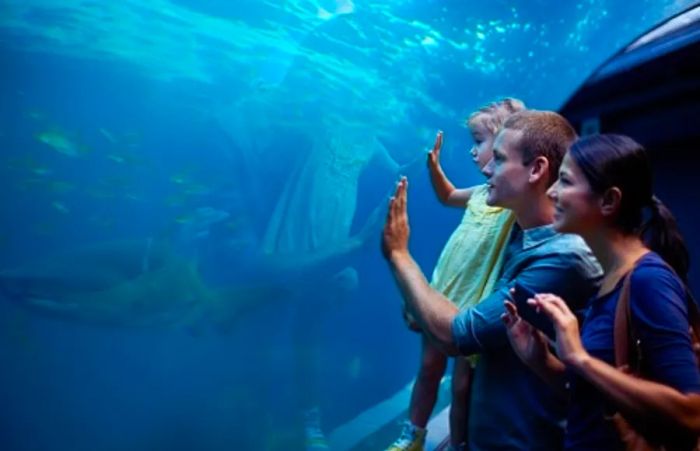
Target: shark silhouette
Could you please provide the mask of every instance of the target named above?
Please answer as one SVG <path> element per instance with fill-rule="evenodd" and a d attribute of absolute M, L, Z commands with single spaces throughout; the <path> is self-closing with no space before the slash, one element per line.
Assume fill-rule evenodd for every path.
<path fill-rule="evenodd" d="M 332 284 L 344 288 L 356 282 L 354 273 L 345 271 L 348 259 L 366 244 L 372 226 L 335 247 L 314 253 L 281 255 L 261 253 L 247 262 L 254 277 L 233 282 L 229 287 L 213 288 L 203 279 L 192 262 L 178 255 L 165 243 L 149 239 L 113 241 L 72 249 L 29 262 L 16 268 L 0 271 L 0 294 L 27 309 L 44 316 L 93 324 L 134 327 L 212 326 L 226 331 L 246 313 L 258 306 L 293 298 L 295 293 L 306 292 L 310 289 L 325 290 Z"/>
<path fill-rule="evenodd" d="M 56 254 L 26 264 L 14 269 L 0 271 L 0 293 L 23 306 L 38 313 L 54 317 L 100 324 L 132 326 L 156 326 L 173 325 L 198 321 L 210 312 L 220 309 L 221 297 L 203 282 L 193 265 L 186 260 L 178 257 L 165 245 L 149 239 L 101 243 Z"/>

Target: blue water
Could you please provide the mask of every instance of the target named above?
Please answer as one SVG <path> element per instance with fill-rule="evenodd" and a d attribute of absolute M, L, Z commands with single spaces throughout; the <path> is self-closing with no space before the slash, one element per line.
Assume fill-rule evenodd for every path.
<path fill-rule="evenodd" d="M 6 292 L 0 301 L 0 446 L 5 450 L 302 450 L 300 411 L 304 405 L 318 404 L 328 433 L 404 386 L 416 373 L 419 340 L 402 325 L 397 291 L 379 252 L 379 222 L 367 221 L 383 205 L 399 171 L 410 176 L 411 251 L 427 275 L 461 213 L 437 205 L 424 168 L 424 153 L 439 128 L 445 131 L 444 168 L 456 185 L 480 183 L 481 177 L 466 155 L 471 143 L 462 121 L 474 108 L 497 97 L 512 94 L 538 109 L 557 109 L 595 67 L 650 26 L 690 5 L 691 1 L 503 1 L 485 2 L 396 0 L 122 1 L 117 2 L 5 0 L 0 7 L 0 175 L 4 189 L 0 191 L 0 269 L 33 272 L 48 260 L 56 284 L 42 293 L 45 303 L 31 308 L 18 292 Z M 100 289 L 89 289 L 102 269 L 115 267 L 116 256 L 108 253 L 89 261 L 82 250 L 111 243 L 144 243 L 128 262 L 136 276 L 110 279 Z M 155 284 L 156 256 L 147 243 L 161 243 L 169 248 L 168 262 L 185 262 Z M 136 298 L 114 294 L 113 287 L 147 290 L 149 295 Z M 357 236 L 367 237 L 363 245 L 344 252 Z M 209 295 L 189 294 L 199 282 Z M 166 290 L 182 280 L 182 289 Z"/>

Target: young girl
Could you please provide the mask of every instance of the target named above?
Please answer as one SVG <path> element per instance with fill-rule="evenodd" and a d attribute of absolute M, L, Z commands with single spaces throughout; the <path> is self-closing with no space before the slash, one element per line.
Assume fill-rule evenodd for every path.
<path fill-rule="evenodd" d="M 629 137 L 615 135 L 600 135 L 580 139 L 570 149 L 563 161 L 558 180 L 548 193 L 556 205 L 554 228 L 563 233 L 576 233 L 584 238 L 605 271 L 598 296 L 589 302 L 580 336 L 578 321 L 562 299 L 550 294 L 539 294 L 527 301 L 551 319 L 555 327 L 557 356 L 551 352 L 542 335 L 520 318 L 514 305 L 506 301 L 507 312 L 503 316 L 512 346 L 523 361 L 554 387 L 567 394 L 570 400 L 565 443 L 566 449 L 623 450 L 625 446 L 609 416 L 619 411 L 636 425 L 643 425 L 646 433 L 654 431 L 662 435 L 668 449 L 694 449 L 700 429 L 700 375 L 689 332 L 689 311 L 693 306 L 684 284 L 688 268 L 688 253 L 671 214 L 653 194 L 651 166 L 645 150 Z M 640 353 L 643 379 L 632 376 L 615 367 L 614 335 L 617 304 L 623 291 L 629 295 L 630 327 L 638 341 L 634 339 L 635 351 Z"/>
<path fill-rule="evenodd" d="M 504 247 L 515 219 L 509 211 L 486 205 L 487 187 L 482 185 L 464 189 L 456 189 L 443 172 L 439 160 L 443 134 L 439 132 L 432 150 L 428 155 L 428 166 L 433 186 L 439 199 L 443 204 L 466 209 L 463 219 L 446 244 L 437 263 L 432 277 L 431 286 L 442 293 L 460 308 L 471 306 L 490 293 L 499 275 Z M 430 343 L 423 334 L 421 362 L 418 375 L 413 389 L 409 409 L 409 420 L 405 423 L 401 436 L 386 451 L 422 451 L 426 433 L 426 426 L 436 402 L 439 385 L 446 368 L 447 357 Z M 475 142 L 470 154 L 480 170 L 491 160 L 493 142 L 500 127 L 510 115 L 525 108 L 521 101 L 507 98 L 484 106 L 470 115 L 466 123 Z M 452 381 L 452 401 L 450 413 L 450 440 L 453 449 L 465 449 L 467 424 L 469 387 L 471 368 L 469 359 L 460 357 L 455 359 Z M 404 316 L 411 330 L 419 330 L 409 312 L 404 311 Z"/>

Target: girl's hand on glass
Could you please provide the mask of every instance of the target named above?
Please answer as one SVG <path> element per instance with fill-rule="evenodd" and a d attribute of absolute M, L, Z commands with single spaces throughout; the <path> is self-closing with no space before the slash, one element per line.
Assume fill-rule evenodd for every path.
<path fill-rule="evenodd" d="M 438 130 L 436 137 L 433 148 L 428 154 L 428 166 L 434 168 L 438 167 L 440 163 L 439 161 L 443 140 L 443 132 Z"/>

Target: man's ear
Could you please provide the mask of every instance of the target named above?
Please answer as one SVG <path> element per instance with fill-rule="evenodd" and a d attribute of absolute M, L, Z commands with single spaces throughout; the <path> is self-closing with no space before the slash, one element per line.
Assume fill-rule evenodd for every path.
<path fill-rule="evenodd" d="M 549 176 L 549 162 L 547 158 L 543 156 L 538 156 L 533 160 L 528 181 L 531 183 L 536 183 L 541 179 L 548 180 Z"/>
<path fill-rule="evenodd" d="M 607 189 L 601 197 L 599 202 L 602 215 L 608 217 L 609 217 L 616 213 L 620 208 L 622 198 L 622 194 L 621 190 L 617 187 L 613 186 L 613 187 Z"/>

